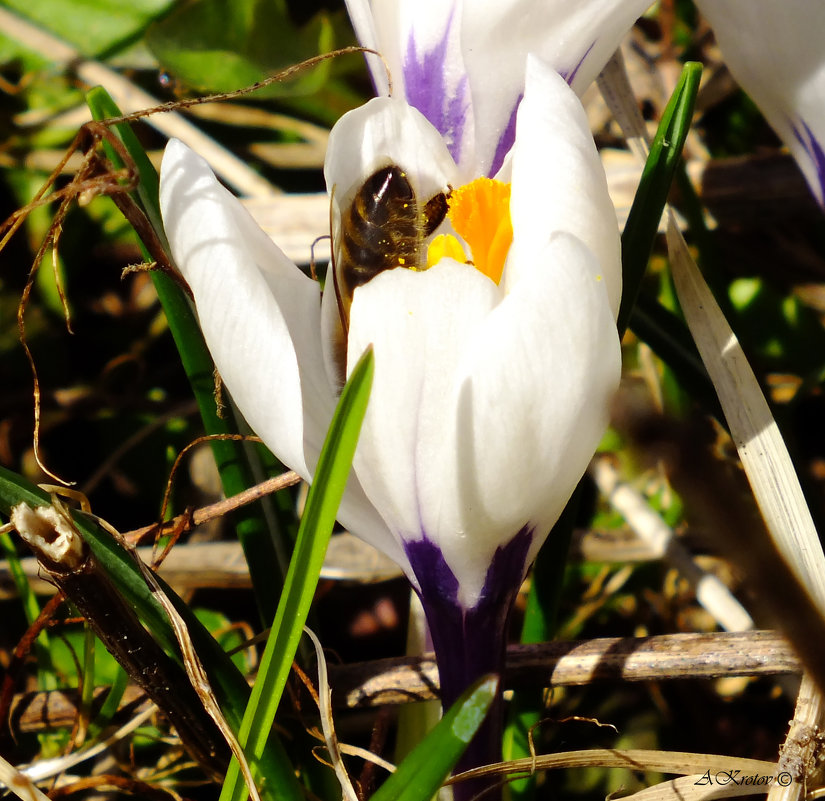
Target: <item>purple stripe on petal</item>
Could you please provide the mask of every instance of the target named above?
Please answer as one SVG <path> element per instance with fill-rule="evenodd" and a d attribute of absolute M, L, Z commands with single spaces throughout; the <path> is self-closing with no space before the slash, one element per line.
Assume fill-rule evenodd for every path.
<path fill-rule="evenodd" d="M 504 672 L 508 618 L 524 573 L 527 554 L 533 538 L 533 528 L 525 527 L 506 544 L 498 548 L 488 569 L 479 599 L 473 607 L 467 609 L 458 602 L 459 581 L 447 564 L 440 549 L 427 538 L 406 544 L 405 551 L 420 586 L 420 596 L 432 637 L 440 678 L 442 706 L 447 709 L 471 683 L 485 674 Z M 457 772 L 501 759 L 501 701 L 491 709 L 485 722 L 456 767 Z M 491 785 L 484 779 L 473 782 L 464 782 L 454 787 L 456 801 L 468 800 Z"/>
<path fill-rule="evenodd" d="M 507 125 L 498 141 L 489 172 L 489 176 L 494 176 L 500 169 L 508 152 L 512 147 L 515 140 L 516 118 L 519 105 L 524 95 L 520 93 L 511 112 Z M 571 86 L 580 68 L 595 45 L 595 40 L 587 49 L 578 63 L 569 71 L 559 71 L 560 76 Z"/>
<path fill-rule="evenodd" d="M 805 136 L 796 125 L 792 125 L 792 129 L 796 139 L 803 147 L 813 163 L 816 170 L 819 186 L 819 190 L 817 199 L 821 206 L 825 207 L 825 151 L 822 144 L 818 140 L 808 125 L 802 119 L 801 124 L 804 128 Z"/>
<path fill-rule="evenodd" d="M 456 87 L 450 89 L 447 84 L 447 53 L 453 19 L 452 12 L 441 40 L 431 50 L 419 52 L 413 30 L 409 37 L 403 67 L 407 101 L 421 112 L 442 135 L 454 160 L 458 164 L 463 134 L 469 110 L 469 94 L 467 76 L 463 76 Z"/>
<path fill-rule="evenodd" d="M 512 147 L 515 140 L 516 122 L 518 108 L 523 97 L 521 93 L 517 99 L 511 112 L 507 125 L 498 141 L 489 172 L 490 177 L 496 175 L 503 163 L 505 157 Z"/>
<path fill-rule="evenodd" d="M 595 40 L 587 49 L 577 64 L 569 71 L 559 71 L 559 73 L 570 86 L 575 79 L 578 72 L 581 67 L 596 43 Z"/>

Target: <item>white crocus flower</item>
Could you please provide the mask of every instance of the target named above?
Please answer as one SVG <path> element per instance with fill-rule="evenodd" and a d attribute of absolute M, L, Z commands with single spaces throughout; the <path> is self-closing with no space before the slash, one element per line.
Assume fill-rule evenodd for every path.
<path fill-rule="evenodd" d="M 825 206 L 825 46 L 825 4 L 819 0 L 706 0 L 696 4 L 712 25 L 725 60 L 735 78 L 758 105 L 768 121 L 785 142 L 798 163 L 820 205 Z"/>
<path fill-rule="evenodd" d="M 608 403 L 618 379 L 621 355 L 614 321 L 620 294 L 619 239 L 605 180 L 581 105 L 555 73 L 531 58 L 527 91 L 519 112 L 515 148 L 503 171 L 512 177 L 510 204 L 498 212 L 502 226 L 512 218 L 512 245 L 500 251 L 487 276 L 464 261 L 484 261 L 484 227 L 450 239 L 465 250 L 466 259 L 443 258 L 429 269 L 389 269 L 355 291 L 350 315 L 346 367 L 349 371 L 368 344 L 374 345 L 377 371 L 356 457 L 354 474 L 340 511 L 341 522 L 398 561 L 418 590 L 421 582 L 409 554 L 423 540 L 436 546 L 458 582 L 456 601 L 470 609 L 483 595 L 486 573 L 497 551 L 522 531 L 526 543 L 517 572 L 521 574 L 571 494 L 606 426 Z M 310 481 L 339 390 L 330 338 L 321 334 L 339 323 L 331 278 L 322 311 L 320 287 L 289 262 L 197 155 L 175 140 L 168 146 L 162 169 L 160 204 L 175 263 L 192 289 L 202 329 L 221 376 L 250 425 L 284 463 Z M 332 131 L 325 173 L 337 208 L 345 206 L 368 176 L 381 164 L 401 165 L 419 197 L 456 183 L 457 171 L 438 132 L 417 111 L 398 99 L 378 98 L 343 117 Z"/>
<path fill-rule="evenodd" d="M 324 293 L 281 253 L 197 155 L 175 140 L 167 148 L 161 172 L 161 208 L 175 263 L 191 287 L 204 335 L 225 384 L 252 428 L 284 463 L 310 481 L 344 373 L 348 374 L 367 346 L 374 346 L 375 370 L 372 391 L 339 520 L 401 564 L 427 610 L 439 662 L 444 701 L 451 702 L 472 678 L 503 666 L 505 621 L 524 573 L 579 480 L 607 424 L 609 403 L 620 377 L 620 346 L 615 323 L 621 284 L 618 229 L 601 165 L 579 100 L 559 75 L 531 56 L 527 64 L 525 93 L 517 114 L 514 146 L 495 180 L 483 177 L 466 185 L 440 133 L 418 111 L 399 98 L 379 97 L 343 117 L 331 132 L 325 172 L 332 198 L 334 250 L 341 254 L 342 225 L 364 183 L 379 170 L 396 167 L 414 193 L 413 204 L 452 189 L 450 214 L 423 244 L 413 264 L 385 270 L 354 290 L 348 312 L 342 316 L 331 271 Z M 495 734 L 480 751 L 495 757 Z M 349 329 L 344 350 L 336 345 L 345 326 Z"/>
<path fill-rule="evenodd" d="M 367 59 L 378 95 L 387 95 L 392 81 L 392 92 L 420 110 L 442 135 L 464 178 L 496 174 L 513 143 L 517 107 L 524 92 L 524 55 L 531 52 L 563 76 L 580 95 L 589 86 L 615 50 L 624 35 L 651 0 L 443 0 L 345 0 L 360 44 L 379 51 L 384 59 L 369 55 Z"/>

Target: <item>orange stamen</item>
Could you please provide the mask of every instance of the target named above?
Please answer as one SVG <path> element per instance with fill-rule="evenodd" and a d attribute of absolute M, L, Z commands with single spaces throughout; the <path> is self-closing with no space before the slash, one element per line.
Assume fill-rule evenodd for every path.
<path fill-rule="evenodd" d="M 513 233 L 510 215 L 510 184 L 483 177 L 466 185 L 453 190 L 449 198 L 449 217 L 454 229 L 468 245 L 472 253 L 472 261 L 475 267 L 498 284 L 501 278 L 506 258 L 513 240 Z"/>

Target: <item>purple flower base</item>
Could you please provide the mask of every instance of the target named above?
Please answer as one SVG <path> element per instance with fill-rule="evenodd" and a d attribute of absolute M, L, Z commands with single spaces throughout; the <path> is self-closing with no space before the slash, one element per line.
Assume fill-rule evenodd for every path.
<path fill-rule="evenodd" d="M 459 582 L 447 564 L 438 546 L 426 539 L 405 544 L 406 553 L 421 588 L 420 596 L 432 637 L 440 679 L 442 707 L 449 708 L 471 683 L 482 676 L 491 673 L 502 674 L 504 669 L 508 618 L 524 573 L 527 553 L 533 537 L 533 529 L 525 527 L 505 545 L 498 548 L 488 569 L 480 599 L 472 608 L 466 608 L 458 602 Z M 501 760 L 503 707 L 500 698 L 492 707 L 485 721 L 456 767 L 457 772 Z M 454 785 L 455 801 L 468 799 L 494 784 L 494 780 L 483 779 Z M 484 798 L 496 798 L 488 793 Z"/>

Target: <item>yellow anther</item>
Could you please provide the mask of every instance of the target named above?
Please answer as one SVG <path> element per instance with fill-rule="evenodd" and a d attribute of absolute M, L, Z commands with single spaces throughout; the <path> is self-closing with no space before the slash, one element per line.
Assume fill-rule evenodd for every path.
<path fill-rule="evenodd" d="M 447 234 L 442 234 L 435 237 L 430 244 L 427 251 L 427 268 L 431 267 L 438 263 L 442 258 L 451 258 L 459 262 L 465 262 L 467 259 L 465 252 L 461 244 L 454 236 Z"/>

